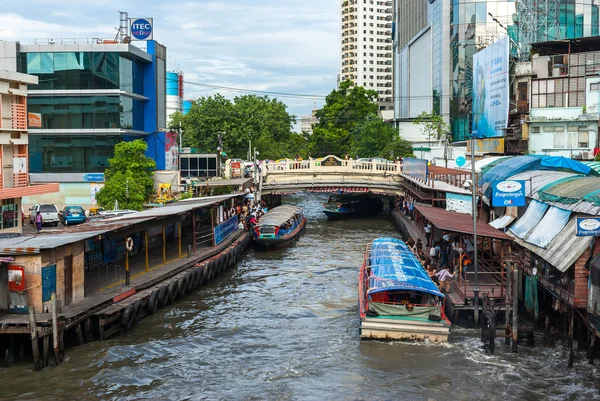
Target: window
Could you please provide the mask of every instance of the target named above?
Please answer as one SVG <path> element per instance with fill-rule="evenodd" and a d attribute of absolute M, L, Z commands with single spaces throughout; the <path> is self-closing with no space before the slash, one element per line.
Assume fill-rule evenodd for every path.
<path fill-rule="evenodd" d="M 540 133 L 540 127 L 538 126 L 532 126 L 532 133 Z"/>
<path fill-rule="evenodd" d="M 600 82 L 596 82 L 594 83 L 590 83 L 590 91 L 599 91 L 600 89 Z"/>

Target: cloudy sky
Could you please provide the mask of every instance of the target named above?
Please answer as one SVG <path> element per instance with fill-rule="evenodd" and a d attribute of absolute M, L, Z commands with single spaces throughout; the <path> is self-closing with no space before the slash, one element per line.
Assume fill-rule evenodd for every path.
<path fill-rule="evenodd" d="M 127 11 L 130 17 L 154 17 L 154 39 L 167 46 L 168 68 L 184 70 L 186 83 L 186 97 L 194 98 L 215 93 L 215 89 L 191 84 L 196 83 L 263 91 L 324 96 L 334 88 L 340 63 L 340 0 L 231 0 L 161 1 L 157 0 L 129 1 L 104 0 L 99 2 L 90 2 L 83 0 L 52 0 L 22 1 L 0 0 L 0 40 L 17 40 L 23 43 L 30 43 L 39 38 L 114 38 L 119 21 L 119 11 Z M 299 116 L 310 114 L 314 98 L 277 97 L 288 104 L 290 112 Z M 232 97 L 242 92 L 219 90 L 225 96 Z M 322 98 L 317 98 L 317 108 L 323 103 Z"/>

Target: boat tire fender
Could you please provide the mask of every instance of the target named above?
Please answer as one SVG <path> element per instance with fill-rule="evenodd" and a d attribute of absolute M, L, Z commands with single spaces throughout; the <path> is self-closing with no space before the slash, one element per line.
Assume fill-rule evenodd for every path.
<path fill-rule="evenodd" d="M 154 314 L 158 307 L 159 299 L 159 291 L 161 290 L 155 290 L 150 296 L 148 300 L 147 309 L 149 314 Z"/>
<path fill-rule="evenodd" d="M 203 283 L 203 275 L 202 268 L 197 268 L 193 271 L 195 280 L 195 286 L 196 288 L 200 287 Z"/>
<path fill-rule="evenodd" d="M 443 319 L 440 316 L 436 315 L 430 314 L 428 318 L 429 318 L 429 320 L 437 322 L 441 321 Z"/>
<path fill-rule="evenodd" d="M 210 269 L 211 263 L 213 263 L 212 261 L 208 263 L 207 263 L 202 266 L 203 278 L 204 283 L 206 283 L 209 281 Z"/>
<path fill-rule="evenodd" d="M 232 256 L 231 252 L 229 252 L 224 255 L 224 264 L 221 270 L 221 272 L 225 271 L 226 270 L 231 266 L 232 262 Z"/>
<path fill-rule="evenodd" d="M 122 325 L 128 332 L 131 327 L 132 326 L 136 316 L 135 317 L 136 312 L 136 308 L 135 304 L 131 304 L 126 307 L 122 317 Z"/>
<path fill-rule="evenodd" d="M 186 276 L 185 276 L 178 278 L 178 283 L 177 287 L 178 291 L 178 295 L 181 297 L 185 295 L 187 291 L 187 285 L 188 285 L 187 281 Z"/>
<path fill-rule="evenodd" d="M 379 316 L 379 313 L 371 309 L 370 309 L 366 311 L 366 316 L 371 317 L 375 317 Z"/>
<path fill-rule="evenodd" d="M 191 270 L 184 276 L 186 277 L 188 282 L 187 289 L 187 293 L 191 292 L 192 290 L 196 288 L 196 283 L 195 274 L 193 270 Z"/>

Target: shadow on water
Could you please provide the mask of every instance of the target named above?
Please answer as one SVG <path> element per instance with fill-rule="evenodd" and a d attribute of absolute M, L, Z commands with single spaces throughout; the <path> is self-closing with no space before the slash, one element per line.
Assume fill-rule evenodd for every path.
<path fill-rule="evenodd" d="M 566 369 L 567 351 L 565 346 L 520 348 L 517 356 L 497 340 L 496 355 L 490 356 L 482 349 L 478 331 L 454 326 L 450 343 L 441 345 L 396 342 L 360 341 L 358 335 L 356 284 L 359 267 L 366 244 L 378 236 L 399 236 L 387 219 L 379 217 L 328 222 L 320 210 L 326 196 L 301 194 L 284 198 L 285 202 L 303 205 L 309 223 L 304 234 L 292 247 L 266 252 L 250 249 L 236 267 L 219 278 L 136 325 L 131 335 L 70 349 L 64 364 L 34 374 L 28 366 L 0 370 L 0 399 L 33 399 L 38 400 L 87 399 L 174 399 L 178 400 L 227 399 L 326 400 L 330 399 L 479 400 L 599 400 L 598 372 L 579 353 L 574 369 Z"/>

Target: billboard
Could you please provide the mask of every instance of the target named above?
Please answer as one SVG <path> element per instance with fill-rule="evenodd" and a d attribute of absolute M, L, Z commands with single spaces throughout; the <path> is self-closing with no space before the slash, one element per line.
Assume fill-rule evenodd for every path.
<path fill-rule="evenodd" d="M 472 112 L 473 118 L 472 129 L 473 137 L 478 138 L 501 137 L 505 135 L 502 129 L 507 127 L 509 110 L 509 40 L 507 36 L 480 51 L 473 56 L 473 97 Z"/>
<path fill-rule="evenodd" d="M 153 40 L 153 18 L 130 18 L 130 35 L 132 40 L 143 41 Z"/>
<path fill-rule="evenodd" d="M 420 180 L 423 181 L 427 181 L 428 171 L 428 161 L 424 159 L 410 158 L 404 158 L 402 165 L 402 172 L 405 174 Z"/>
<path fill-rule="evenodd" d="M 511 206 L 515 207 L 526 206 L 525 187 L 525 181 L 521 180 L 507 180 L 505 181 L 493 181 L 492 186 L 492 207 L 498 207 Z"/>
<path fill-rule="evenodd" d="M 505 152 L 505 138 L 488 138 L 484 139 L 478 139 L 471 141 L 467 141 L 467 152 L 471 152 L 471 145 L 473 141 L 475 143 L 475 153 L 482 154 L 499 154 L 503 155 Z"/>
<path fill-rule="evenodd" d="M 165 133 L 165 170 L 171 171 L 175 171 L 179 169 L 178 160 L 179 162 L 179 156 L 178 133 L 169 131 Z"/>
<path fill-rule="evenodd" d="M 472 214 L 472 195 L 465 195 L 446 192 L 446 211 L 452 211 L 457 212 L 463 214 Z"/>
<path fill-rule="evenodd" d="M 42 128 L 42 116 L 40 113 L 36 113 L 28 112 L 28 128 Z"/>

